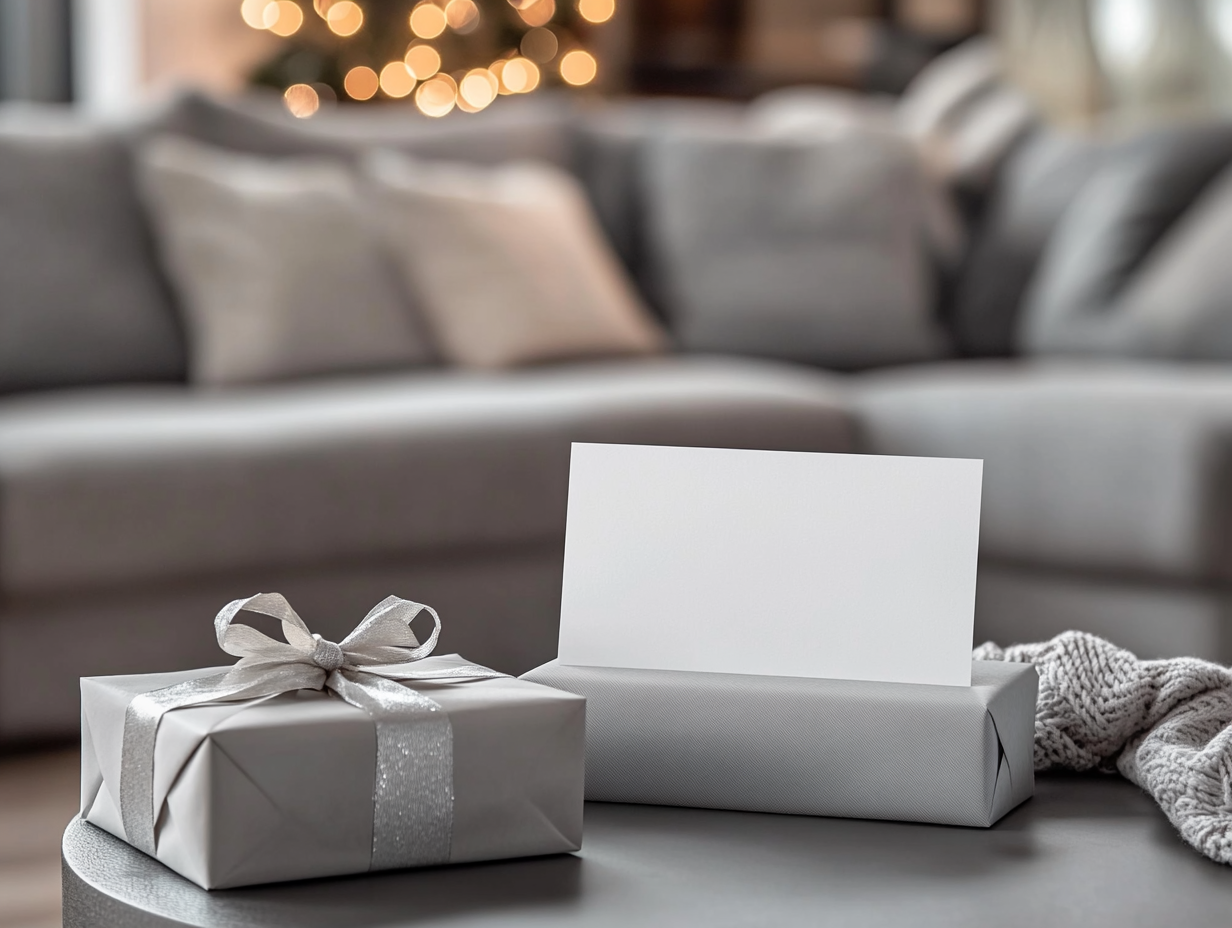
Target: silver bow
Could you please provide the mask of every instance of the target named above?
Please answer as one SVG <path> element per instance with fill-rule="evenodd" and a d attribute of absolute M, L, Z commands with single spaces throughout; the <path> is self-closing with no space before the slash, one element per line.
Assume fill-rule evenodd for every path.
<path fill-rule="evenodd" d="M 488 679 L 507 676 L 478 665 L 435 667 L 419 663 L 434 649 L 442 624 L 433 608 L 391 596 L 378 604 L 340 644 L 314 635 L 282 595 L 266 593 L 228 603 L 215 618 L 216 639 L 224 651 L 241 659 L 227 671 L 136 696 L 125 710 L 120 785 L 120 812 L 127 841 L 154 857 L 158 811 L 154 807 L 154 746 L 159 722 L 167 711 L 205 703 L 265 697 L 301 689 L 329 690 L 370 715 L 376 725 L 377 743 L 371 870 L 448 862 L 450 852 L 453 808 L 452 727 L 443 708 L 429 697 L 395 681 L 436 681 Z M 251 626 L 232 623 L 244 610 L 280 620 L 286 641 L 274 640 Z M 423 610 L 434 618 L 434 630 L 421 646 L 409 626 Z"/>

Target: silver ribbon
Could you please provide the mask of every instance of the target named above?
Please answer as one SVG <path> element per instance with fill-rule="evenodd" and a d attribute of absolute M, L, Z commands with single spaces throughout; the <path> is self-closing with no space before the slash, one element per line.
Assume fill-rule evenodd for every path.
<path fill-rule="evenodd" d="M 314 635 L 282 595 L 265 593 L 228 603 L 215 618 L 216 637 L 222 650 L 241 659 L 227 671 L 138 695 L 127 707 L 124 724 L 120 784 L 120 813 L 127 841 L 154 857 L 158 811 L 154 805 L 154 746 L 160 720 L 170 710 L 207 703 L 264 697 L 302 689 L 327 689 L 368 714 L 376 726 L 377 750 L 373 798 L 373 841 L 370 871 L 448 862 L 451 852 L 453 804 L 452 728 L 445 710 L 431 698 L 396 681 L 457 681 L 499 678 L 507 675 L 476 665 L 433 667 L 418 664 L 434 650 L 441 628 L 440 616 L 430 607 L 391 596 L 378 604 L 340 644 Z M 279 641 L 234 620 L 244 610 L 279 619 L 286 641 Z M 433 616 L 434 628 L 427 642 L 420 644 L 409 625 L 423 610 Z"/>

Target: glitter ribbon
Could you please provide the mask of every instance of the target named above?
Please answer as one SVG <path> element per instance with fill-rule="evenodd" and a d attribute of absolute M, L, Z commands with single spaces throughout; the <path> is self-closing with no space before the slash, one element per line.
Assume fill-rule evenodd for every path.
<path fill-rule="evenodd" d="M 373 840 L 370 871 L 448 862 L 451 853 L 453 804 L 452 728 L 445 710 L 431 698 L 397 681 L 467 681 L 507 676 L 477 665 L 435 667 L 420 663 L 435 647 L 442 624 L 433 608 L 391 596 L 378 604 L 340 644 L 313 634 L 282 595 L 265 593 L 228 603 L 215 618 L 217 641 L 224 651 L 241 659 L 227 671 L 138 695 L 129 704 L 125 713 L 120 780 L 120 813 L 126 837 L 132 845 L 154 857 L 158 811 L 154 805 L 154 746 L 160 720 L 170 710 L 201 704 L 270 696 L 301 689 L 327 689 L 371 716 L 376 728 L 377 743 L 373 801 Z M 279 641 L 234 620 L 243 611 L 270 616 L 280 621 L 286 641 Z M 423 610 L 434 618 L 434 629 L 427 641 L 420 645 L 409 625 Z"/>

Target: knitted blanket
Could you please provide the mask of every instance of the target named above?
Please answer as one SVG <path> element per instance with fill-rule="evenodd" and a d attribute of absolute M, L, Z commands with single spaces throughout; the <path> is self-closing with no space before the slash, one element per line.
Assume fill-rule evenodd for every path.
<path fill-rule="evenodd" d="M 1062 770 L 1119 772 L 1151 795 L 1186 842 L 1216 862 L 1232 864 L 1232 670 L 1194 658 L 1144 660 L 1093 635 L 1069 631 L 1046 642 L 1001 648 L 990 642 L 974 650 L 976 659 L 1034 663 L 1041 679 L 1035 721 L 1034 764 L 1036 771 Z"/>

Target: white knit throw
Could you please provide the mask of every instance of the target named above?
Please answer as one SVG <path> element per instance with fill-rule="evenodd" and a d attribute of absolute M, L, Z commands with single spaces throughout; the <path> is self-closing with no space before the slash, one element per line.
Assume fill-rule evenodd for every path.
<path fill-rule="evenodd" d="M 1045 642 L 1001 648 L 990 642 L 974 650 L 975 659 L 1033 663 L 1039 673 L 1040 687 L 1035 719 L 1034 764 L 1036 770 L 1117 771 L 1151 795 L 1188 844 L 1215 861 L 1232 864 L 1232 670 L 1194 658 L 1144 660 L 1094 635 L 1070 631 Z"/>

